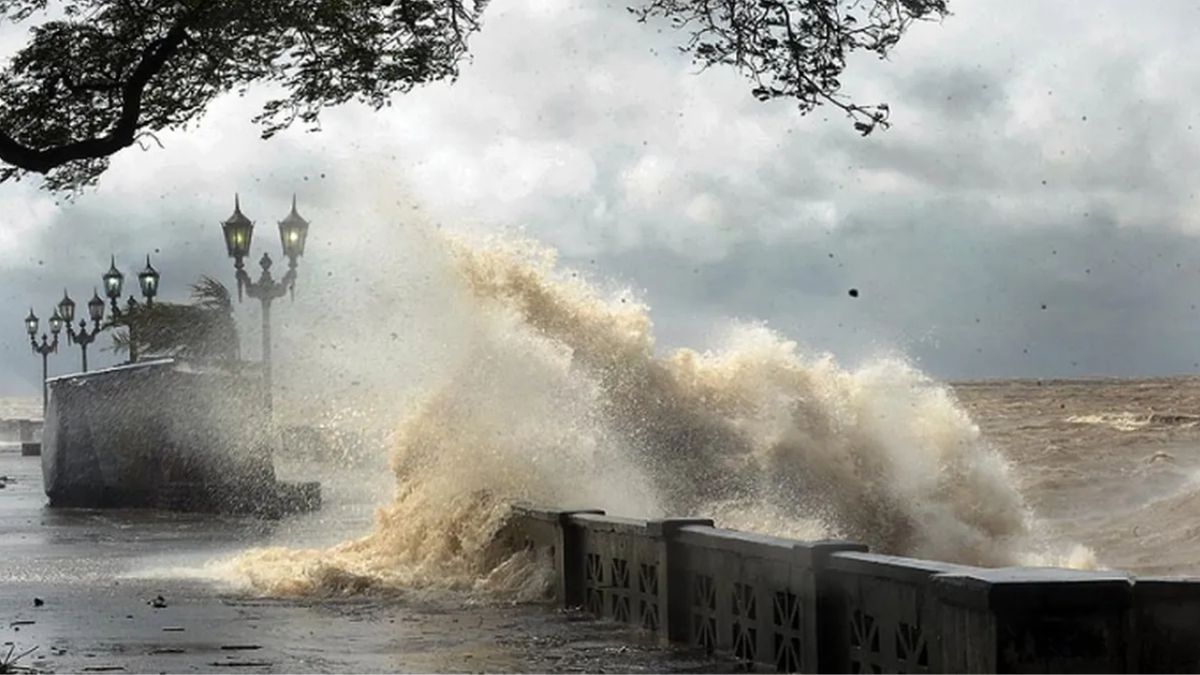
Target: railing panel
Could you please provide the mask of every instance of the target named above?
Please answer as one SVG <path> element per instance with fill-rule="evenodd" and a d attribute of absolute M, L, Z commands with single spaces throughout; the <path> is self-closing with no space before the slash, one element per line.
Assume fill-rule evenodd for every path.
<path fill-rule="evenodd" d="M 1137 669 L 1129 609 L 1133 598 L 1132 578 L 1121 573 L 1091 572 L 1046 568 L 969 569 L 935 577 L 933 589 L 941 607 L 944 639 L 941 659 L 944 672 L 1129 672 Z"/>
<path fill-rule="evenodd" d="M 578 511 L 541 509 L 534 506 L 522 504 L 515 506 L 500 538 L 499 546 L 507 551 L 520 550 L 532 550 L 553 567 L 555 583 L 553 591 L 555 601 L 562 606 L 577 606 L 581 604 L 583 581 L 583 569 L 572 563 L 578 556 L 578 538 L 575 532 L 567 527 L 567 518 L 574 514 L 603 514 L 603 511 L 595 510 Z"/>
<path fill-rule="evenodd" d="M 804 543 L 779 538 L 708 527 L 683 527 L 672 541 L 672 581 L 688 586 L 686 623 L 676 624 L 673 638 L 706 651 L 728 653 L 741 662 L 783 672 L 817 672 L 820 629 L 817 620 L 818 597 L 816 580 L 821 561 L 834 551 L 862 549 L 856 545 L 839 542 Z"/>
<path fill-rule="evenodd" d="M 930 591 L 931 581 L 936 574 L 972 569 L 944 563 L 855 552 L 832 554 L 828 562 L 829 610 L 821 619 L 829 624 L 833 647 L 827 665 L 835 672 L 870 673 L 919 673 L 942 672 L 941 653 L 939 641 L 940 619 L 935 600 Z"/>
<path fill-rule="evenodd" d="M 579 541 L 575 561 L 583 571 L 583 607 L 588 612 L 607 619 L 639 627 L 657 634 L 664 625 L 667 590 L 666 585 L 666 547 L 660 529 L 652 527 L 647 521 L 588 514 L 568 516 L 568 521 Z"/>

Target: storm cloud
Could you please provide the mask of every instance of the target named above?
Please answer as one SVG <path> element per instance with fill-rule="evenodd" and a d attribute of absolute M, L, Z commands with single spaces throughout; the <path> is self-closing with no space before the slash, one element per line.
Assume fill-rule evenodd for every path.
<path fill-rule="evenodd" d="M 0 395 L 35 393 L 38 368 L 19 325 L 30 304 L 44 317 L 67 285 L 77 301 L 86 300 L 114 252 L 129 275 L 149 252 L 164 273 L 164 296 L 178 300 L 201 272 L 231 280 L 217 226 L 239 191 L 250 216 L 266 224 L 283 217 L 293 191 L 314 225 L 296 304 L 318 311 L 321 304 L 349 301 L 313 290 L 332 278 L 387 280 L 367 248 L 391 241 L 377 220 L 396 227 L 415 219 L 483 231 L 518 229 L 559 249 L 566 263 L 596 278 L 632 286 L 652 305 L 662 345 L 714 345 L 731 320 L 765 322 L 814 351 L 828 350 L 850 364 L 879 352 L 902 352 L 943 378 L 1168 374 L 1200 370 L 1198 161 L 1200 51 L 1187 33 L 1200 14 L 1194 2 L 1156 2 L 1153 13 L 1119 0 L 990 3 L 957 0 L 945 22 L 917 24 L 888 61 L 856 59 L 843 78 L 848 93 L 866 102 L 887 101 L 894 127 L 861 139 L 835 109 L 801 117 L 786 102 L 758 103 L 735 72 L 699 71 L 674 48 L 679 36 L 664 27 L 636 23 L 619 3 L 531 0 L 494 1 L 460 80 L 415 90 L 379 113 L 350 105 L 326 113 L 319 134 L 296 128 L 264 143 L 249 119 L 270 91 L 220 99 L 197 129 L 161 137 L 164 148 L 123 151 L 97 187 L 65 202 L 37 189 L 36 181 L 0 186 L 0 292 L 12 329 L 0 332 Z M 0 45 L 19 45 L 20 29 L 8 28 Z M 256 312 L 246 307 L 241 316 L 250 340 Z M 58 356 L 54 368 L 69 370 L 75 357 Z"/>

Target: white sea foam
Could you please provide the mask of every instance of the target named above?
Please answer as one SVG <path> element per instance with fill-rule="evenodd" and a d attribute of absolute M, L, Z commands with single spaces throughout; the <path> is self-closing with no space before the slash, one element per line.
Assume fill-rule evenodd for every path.
<path fill-rule="evenodd" d="M 626 291 L 606 292 L 557 265 L 553 252 L 530 242 L 494 239 L 486 242 L 450 241 L 448 281 L 455 289 L 438 293 L 454 334 L 434 337 L 430 349 L 458 349 L 395 426 L 393 466 L 397 483 L 394 499 L 380 509 L 374 529 L 367 535 L 327 549 L 297 550 L 278 547 L 248 552 L 228 564 L 228 572 L 269 593 L 337 593 L 389 586 L 505 589 L 529 597 L 545 588 L 527 561 L 506 559 L 490 548 L 513 500 L 565 507 L 594 507 L 630 516 L 710 515 L 722 525 L 802 538 L 841 537 L 862 541 L 877 551 L 988 565 L 1010 564 L 1024 560 L 1091 563 L 1087 551 L 1045 552 L 1034 543 L 1032 520 L 1002 458 L 981 439 L 980 432 L 949 390 L 898 357 L 880 358 L 855 369 L 842 369 L 830 355 L 808 354 L 795 343 L 761 326 L 732 326 L 722 347 L 703 353 L 684 349 L 656 355 L 649 310 Z"/>

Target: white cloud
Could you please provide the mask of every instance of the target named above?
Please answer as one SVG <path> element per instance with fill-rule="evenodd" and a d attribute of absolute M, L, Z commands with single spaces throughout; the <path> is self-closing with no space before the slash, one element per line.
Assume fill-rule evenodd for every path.
<path fill-rule="evenodd" d="M 976 303 L 1010 304 L 1014 313 L 1042 303 L 1016 294 L 1051 294 L 1064 279 L 1093 268 L 1070 297 L 1105 326 L 1109 284 L 1136 283 L 1111 262 L 1112 227 L 1146 235 L 1122 240 L 1126 256 L 1158 255 L 1159 237 L 1177 237 L 1181 249 L 1199 232 L 1200 95 L 1183 85 L 1200 75 L 1200 51 L 1189 35 L 1197 10 L 1181 0 L 1159 3 L 1154 12 L 1132 12 L 1119 0 L 1059 2 L 1020 0 L 999 5 L 958 0 L 944 23 L 916 25 L 888 62 L 856 57 L 844 77 L 846 91 L 866 102 L 889 101 L 895 127 L 862 140 L 832 107 L 801 118 L 787 102 L 758 103 L 739 76 L 721 68 L 700 73 L 674 49 L 680 35 L 632 20 L 622 5 L 576 0 L 508 0 L 493 3 L 459 81 L 420 88 L 379 113 L 353 104 L 326 113 L 320 134 L 293 129 L 263 143 L 249 120 L 267 92 L 221 98 L 193 131 L 163 135 L 164 148 L 119 153 L 98 189 L 62 206 L 27 183 L 0 187 L 0 257 L 6 306 L 45 305 L 62 282 L 88 289 L 112 250 L 131 266 L 144 251 L 159 249 L 173 294 L 200 271 L 229 275 L 217 228 L 237 190 L 266 238 L 295 190 L 314 225 L 308 283 L 341 283 L 361 267 L 409 264 L 395 229 L 411 217 L 491 229 L 520 226 L 579 260 L 603 259 L 634 285 L 645 285 L 675 326 L 705 325 L 710 315 L 769 316 L 815 344 L 896 345 L 920 335 L 930 367 L 962 370 L 976 343 L 1017 344 L 1044 315 L 1018 316 L 975 327 Z M 1072 236 L 1079 262 L 1068 270 L 996 258 L 999 249 L 1024 256 L 1065 243 Z M 846 287 L 878 283 L 895 296 L 887 307 L 863 302 L 844 308 Z M 0 359 L 34 378 L 32 363 L 19 340 L 0 344 Z M 1137 282 L 1163 289 L 1162 312 L 1183 300 L 1163 278 L 1139 277 Z M 974 295 L 948 292 L 981 269 L 990 274 Z M 1192 359 L 1181 344 L 1152 367 L 1178 368 Z M 983 355 L 998 373 L 1016 372 L 1022 362 Z M 687 292 L 705 272 L 721 276 L 701 293 Z M 0 31 L 0 45 L 19 45 L 20 32 Z M 663 264 L 622 265 L 653 253 Z"/>

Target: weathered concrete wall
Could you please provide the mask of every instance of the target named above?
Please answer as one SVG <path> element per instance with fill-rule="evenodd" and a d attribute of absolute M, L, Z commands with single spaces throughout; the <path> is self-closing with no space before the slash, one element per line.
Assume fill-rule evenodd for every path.
<path fill-rule="evenodd" d="M 1137 660 L 1142 673 L 1200 673 L 1200 584 L 1190 580 L 1174 578 L 1141 578 L 1133 585 L 1134 623 L 1137 636 Z"/>
<path fill-rule="evenodd" d="M 274 485 L 274 474 L 266 430 L 259 381 L 223 372 L 194 369 L 167 359 L 50 380 L 50 399 L 43 436 L 43 484 L 53 506 L 152 506 L 165 486 L 199 484 L 226 495 L 245 495 Z"/>
<path fill-rule="evenodd" d="M 501 541 L 510 548 L 540 549 L 556 570 L 556 598 L 566 606 L 578 606 L 597 616 L 639 627 L 660 638 L 735 657 L 754 669 L 793 672 L 931 673 L 936 672 L 1200 672 L 1200 580 L 1135 579 L 1125 574 L 1042 568 L 988 569 L 868 553 L 863 546 L 845 542 L 803 542 L 715 528 L 704 519 L 641 520 L 610 517 L 594 511 L 584 513 L 523 507 L 516 509 Z"/>

